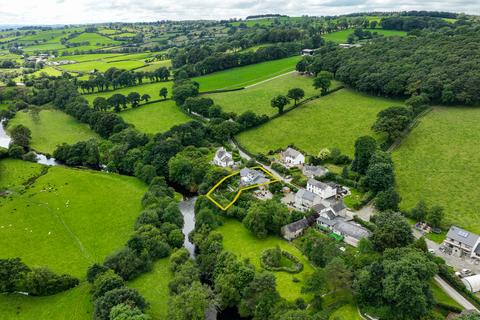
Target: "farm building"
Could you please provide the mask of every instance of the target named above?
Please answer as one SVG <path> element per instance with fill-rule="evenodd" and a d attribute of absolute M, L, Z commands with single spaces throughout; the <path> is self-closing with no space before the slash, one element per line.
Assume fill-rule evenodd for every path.
<path fill-rule="evenodd" d="M 328 183 L 324 183 L 320 181 L 310 178 L 307 183 L 307 190 L 314 193 L 318 195 L 322 198 L 325 199 L 330 198 L 334 196 L 336 196 L 337 192 L 336 186 L 334 186 Z"/>
<path fill-rule="evenodd" d="M 443 243 L 445 247 L 450 249 L 454 255 L 461 257 L 468 256 L 472 258 L 480 259 L 480 237 L 476 234 L 470 232 L 455 226 L 452 226 L 449 230 Z"/>
<path fill-rule="evenodd" d="M 305 157 L 303 154 L 296 150 L 292 148 L 288 147 L 285 151 L 281 152 L 281 156 L 283 164 L 287 167 L 292 167 L 302 165 L 305 163 Z"/>
<path fill-rule="evenodd" d="M 302 219 L 294 222 L 284 226 L 281 228 L 281 232 L 282 236 L 287 240 L 290 241 L 296 238 L 302 234 L 303 234 L 304 230 L 309 226 L 308 222 L 306 218 Z"/>
<path fill-rule="evenodd" d="M 324 176 L 328 171 L 329 170 L 325 168 L 320 166 L 309 165 L 305 165 L 302 169 L 302 171 L 303 175 L 309 178 L 320 177 Z"/>
<path fill-rule="evenodd" d="M 232 154 L 225 150 L 225 148 L 221 147 L 216 151 L 213 161 L 214 164 L 221 167 L 230 167 L 234 165 L 234 160 L 233 162 Z"/>
<path fill-rule="evenodd" d="M 480 275 L 474 275 L 468 277 L 462 278 L 462 281 L 468 290 L 473 293 L 480 291 Z"/>

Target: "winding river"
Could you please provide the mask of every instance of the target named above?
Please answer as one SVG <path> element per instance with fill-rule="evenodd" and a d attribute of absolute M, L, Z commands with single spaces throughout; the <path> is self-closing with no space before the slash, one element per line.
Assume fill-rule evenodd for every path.
<path fill-rule="evenodd" d="M 195 244 L 191 243 L 188 237 L 189 233 L 194 229 L 195 225 L 195 215 L 194 210 L 195 204 L 197 197 L 188 198 L 184 196 L 184 198 L 179 204 L 179 208 L 184 218 L 184 226 L 182 230 L 185 237 L 184 243 L 184 247 L 188 250 L 193 259 L 195 255 Z"/>
<path fill-rule="evenodd" d="M 3 119 L 1 122 L 0 120 L 0 147 L 7 148 L 8 148 L 11 141 L 11 139 L 4 127 L 3 125 L 4 121 Z M 48 158 L 43 154 L 37 153 L 35 152 L 37 159 L 37 163 L 49 166 L 55 166 L 60 164 L 54 160 L 56 159 L 52 158 Z"/>

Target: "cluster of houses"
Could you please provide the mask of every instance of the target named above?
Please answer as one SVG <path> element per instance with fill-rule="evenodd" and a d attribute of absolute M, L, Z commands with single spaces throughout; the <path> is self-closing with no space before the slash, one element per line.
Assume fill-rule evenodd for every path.
<path fill-rule="evenodd" d="M 290 241 L 302 234 L 306 228 L 313 226 L 317 226 L 342 237 L 346 243 L 356 246 L 361 239 L 370 235 L 368 230 L 353 221 L 352 216 L 343 202 L 342 198 L 347 192 L 343 187 L 334 183 L 318 181 L 314 178 L 323 176 L 329 171 L 323 167 L 305 164 L 306 156 L 299 151 L 289 147 L 280 153 L 280 157 L 279 162 L 288 169 L 296 167 L 301 168 L 302 172 L 305 177 L 309 178 L 305 188 L 300 188 L 294 195 L 287 192 L 288 195 L 281 201 L 294 210 L 305 212 L 310 211 L 309 218 L 304 218 L 283 227 L 281 231 L 284 238 Z M 254 185 L 266 184 L 269 180 L 261 169 L 244 168 L 240 170 L 240 185 L 244 187 Z M 213 161 L 214 164 L 221 167 L 236 167 L 231 153 L 221 146 L 216 152 Z"/>
<path fill-rule="evenodd" d="M 54 55 L 46 54 L 39 54 L 37 55 L 33 55 L 25 58 L 25 61 L 28 62 L 33 62 L 38 63 L 43 62 L 41 63 L 46 63 L 49 58 L 55 58 L 55 56 Z"/>

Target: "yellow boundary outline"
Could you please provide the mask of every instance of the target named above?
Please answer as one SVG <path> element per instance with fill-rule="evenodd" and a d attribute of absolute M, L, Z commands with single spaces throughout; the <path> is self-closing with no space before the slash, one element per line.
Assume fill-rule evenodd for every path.
<path fill-rule="evenodd" d="M 262 186 L 281 181 L 267 170 L 261 166 L 257 166 L 248 169 L 259 169 L 263 171 L 272 178 L 270 181 L 260 184 L 251 185 L 240 189 L 239 190 L 231 202 L 225 207 L 218 203 L 211 195 L 224 181 L 236 175 L 239 175 L 240 171 L 237 171 L 221 179 L 206 195 L 206 197 L 222 210 L 225 211 L 233 205 L 237 200 L 243 191 L 256 188 Z"/>

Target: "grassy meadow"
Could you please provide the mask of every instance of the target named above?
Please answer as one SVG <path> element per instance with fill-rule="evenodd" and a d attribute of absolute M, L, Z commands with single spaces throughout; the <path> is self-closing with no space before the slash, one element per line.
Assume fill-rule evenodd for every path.
<path fill-rule="evenodd" d="M 192 78 L 199 83 L 201 92 L 224 89 L 232 89 L 244 87 L 260 82 L 279 75 L 295 70 L 296 63 L 301 60 L 301 56 L 294 56 L 292 57 L 259 63 L 217 72 L 200 77 Z"/>
<path fill-rule="evenodd" d="M 89 61 L 72 64 L 68 64 L 60 66 L 63 70 L 73 72 L 89 72 L 93 70 L 97 70 L 101 72 L 104 72 L 110 68 L 116 67 L 115 68 L 131 70 L 145 66 L 145 62 L 134 60 L 127 60 L 123 61 L 115 61 L 111 62 L 97 61 Z"/>
<path fill-rule="evenodd" d="M 16 116 L 10 120 L 7 131 L 16 125 L 21 124 L 29 128 L 32 134 L 31 147 L 40 152 L 52 154 L 56 147 L 63 143 L 67 143 L 71 144 L 81 141 L 87 140 L 93 137 L 98 137 L 98 135 L 89 129 L 88 125 L 82 123 L 61 111 L 53 109 L 41 109 L 37 114 L 30 111 L 23 111 L 17 112 Z"/>
<path fill-rule="evenodd" d="M 21 257 L 26 264 L 32 266 L 47 266 L 56 272 L 70 274 L 84 280 L 86 270 L 93 262 L 103 262 L 104 258 L 122 246 L 130 236 L 136 218 L 141 210 L 140 200 L 146 190 L 146 186 L 135 178 L 87 170 L 74 169 L 65 167 L 50 167 L 46 173 L 41 176 L 42 166 L 37 164 L 18 160 L 6 159 L 0 162 L 0 187 L 6 188 L 12 192 L 9 196 L 0 198 L 0 256 L 5 258 L 12 257 Z M 34 182 L 27 187 L 23 185 L 27 181 Z"/>
<path fill-rule="evenodd" d="M 95 33 L 81 33 L 81 34 L 68 41 L 71 43 L 76 43 L 89 42 L 91 46 L 92 45 L 117 45 L 121 43 L 120 41 L 116 41 L 108 37 Z"/>
<path fill-rule="evenodd" d="M 442 205 L 445 209 L 447 224 L 455 224 L 473 232 L 480 233 L 480 221 L 477 216 L 480 211 L 480 202 L 476 201 L 480 192 L 480 149 L 478 145 L 480 134 L 478 125 L 480 121 L 480 108 L 437 107 L 422 119 L 417 127 L 406 137 L 402 143 L 393 153 L 393 157 L 396 169 L 397 187 L 402 199 L 401 208 L 406 210 L 412 208 L 421 199 L 432 205 Z"/>
<path fill-rule="evenodd" d="M 151 96 L 151 100 L 158 100 L 164 98 L 159 96 L 159 92 L 162 87 L 166 87 L 168 89 L 168 93 L 167 98 L 171 97 L 173 81 L 168 81 L 167 82 L 143 83 L 145 84 L 130 87 L 120 88 L 120 89 L 103 92 L 82 95 L 90 102 L 88 103 L 92 103 L 96 97 L 101 97 L 108 98 L 114 94 L 118 93 L 122 94 L 126 96 L 131 92 L 137 92 L 141 95 L 145 94 L 149 94 Z"/>
<path fill-rule="evenodd" d="M 371 128 L 379 111 L 391 106 L 403 104 L 401 102 L 382 98 L 374 97 L 347 89 L 343 89 L 310 102 L 263 125 L 244 132 L 237 136 L 238 141 L 248 150 L 254 153 L 266 153 L 270 150 L 274 150 L 285 147 L 291 143 L 310 154 L 316 154 L 323 148 L 338 148 L 345 154 L 353 157 L 354 143 L 357 138 L 364 135 L 376 136 Z"/>
<path fill-rule="evenodd" d="M 304 89 L 306 98 L 320 93 L 313 86 L 313 78 L 295 73 L 291 73 L 266 82 L 238 91 L 211 94 L 206 95 L 214 100 L 216 104 L 220 105 L 224 111 L 240 114 L 246 111 L 252 111 L 259 115 L 263 114 L 272 115 L 278 113 L 278 109 L 271 107 L 270 102 L 273 97 L 280 94 L 286 95 L 289 89 L 298 87 Z M 294 105 L 292 101 L 289 106 Z"/>
<path fill-rule="evenodd" d="M 155 134 L 155 133 L 168 131 L 172 126 L 184 123 L 193 120 L 180 110 L 173 100 L 163 101 L 140 106 L 136 108 L 131 108 L 120 113 L 120 115 L 125 121 L 125 122 L 133 124 L 139 131 L 147 133 Z"/>
<path fill-rule="evenodd" d="M 325 40 L 330 41 L 332 41 L 338 43 L 347 43 L 348 37 L 348 36 L 354 32 L 354 28 L 349 28 L 351 29 L 347 29 L 326 34 L 322 36 Z M 367 31 L 374 32 L 378 33 L 379 35 L 388 36 L 405 36 L 408 32 L 393 30 L 386 30 L 377 28 L 375 29 L 366 29 Z"/>
<path fill-rule="evenodd" d="M 223 244 L 225 249 L 234 253 L 241 259 L 248 258 L 253 265 L 260 270 L 260 258 L 263 251 L 270 248 L 274 248 L 278 244 L 282 250 L 288 251 L 299 259 L 304 266 L 303 272 L 292 274 L 285 272 L 274 272 L 277 282 L 277 288 L 281 296 L 288 300 L 292 301 L 300 297 L 306 298 L 301 292 L 301 288 L 306 277 L 313 272 L 313 268 L 310 263 L 295 246 L 278 237 L 270 236 L 264 239 L 260 239 L 256 237 L 239 222 L 228 218 L 222 226 L 217 229 L 223 236 Z M 300 282 L 293 282 L 294 277 L 300 280 Z"/>

